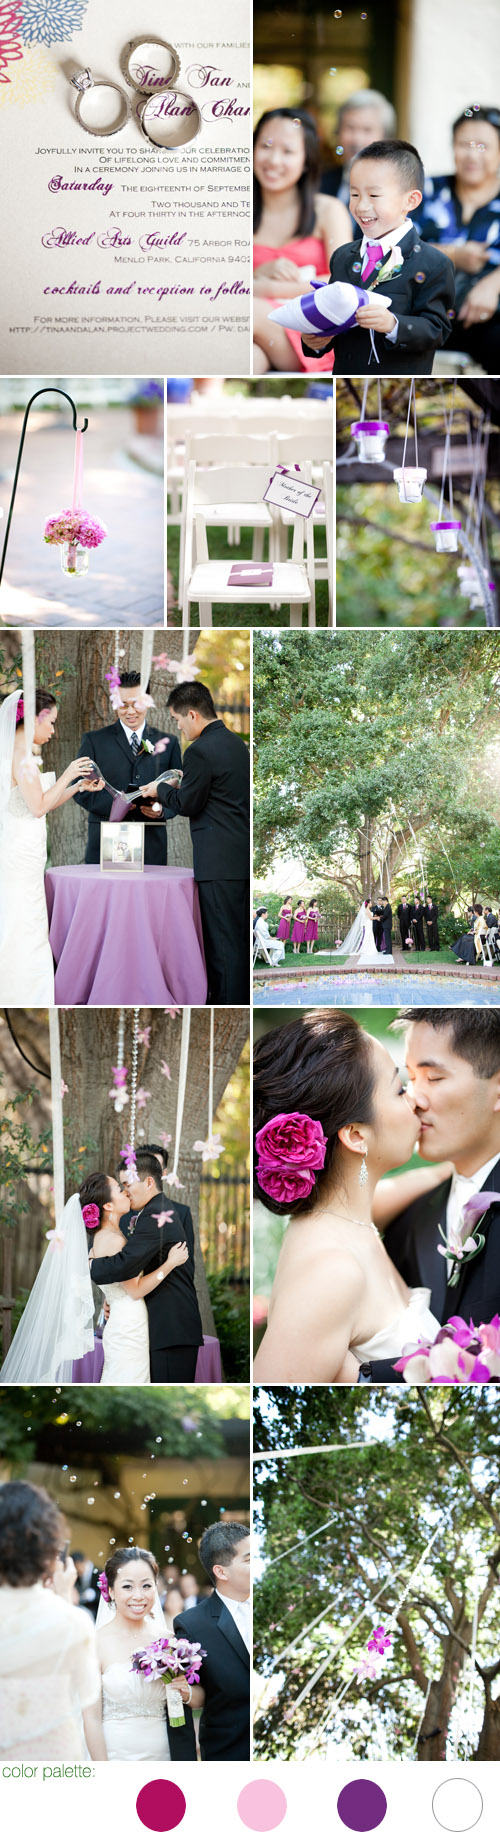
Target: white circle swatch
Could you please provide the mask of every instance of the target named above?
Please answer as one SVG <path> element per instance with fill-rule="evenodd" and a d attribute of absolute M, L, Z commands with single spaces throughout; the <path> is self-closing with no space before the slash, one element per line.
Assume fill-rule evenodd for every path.
<path fill-rule="evenodd" d="M 477 1825 L 482 1816 L 483 1804 L 481 1793 L 474 1783 L 463 1778 L 453 1778 L 440 1784 L 433 1797 L 432 1808 L 437 1823 L 447 1831 L 455 1833 L 467 1832 Z"/>

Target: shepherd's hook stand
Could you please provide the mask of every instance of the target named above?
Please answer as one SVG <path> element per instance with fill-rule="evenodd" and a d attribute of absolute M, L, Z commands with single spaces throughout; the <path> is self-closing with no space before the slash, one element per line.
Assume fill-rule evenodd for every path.
<path fill-rule="evenodd" d="M 48 387 L 35 392 L 28 402 L 23 421 L 8 515 L 5 536 L 0 564 L 0 585 L 2 581 L 17 488 L 29 414 L 33 403 L 37 398 L 49 393 L 59 394 L 69 402 L 73 412 L 73 430 L 78 433 L 77 416 L 78 412 L 75 403 L 70 395 L 56 386 L 52 387 Z M 88 427 L 88 418 L 85 417 L 80 432 L 84 434 Z"/>

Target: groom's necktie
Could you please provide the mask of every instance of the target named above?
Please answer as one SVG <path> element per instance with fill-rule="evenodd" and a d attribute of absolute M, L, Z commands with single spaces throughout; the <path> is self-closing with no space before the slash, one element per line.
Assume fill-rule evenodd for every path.
<path fill-rule="evenodd" d="M 375 268 L 377 262 L 383 258 L 383 249 L 381 244 L 372 244 L 367 246 L 365 253 L 363 269 L 361 279 L 364 284 Z"/>
<path fill-rule="evenodd" d="M 139 751 L 140 745 L 139 737 L 136 732 L 132 732 L 130 741 L 130 745 L 135 759 Z"/>

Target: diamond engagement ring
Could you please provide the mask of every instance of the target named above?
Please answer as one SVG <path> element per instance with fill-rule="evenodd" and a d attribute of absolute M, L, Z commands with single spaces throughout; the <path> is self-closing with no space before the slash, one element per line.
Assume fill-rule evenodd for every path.
<path fill-rule="evenodd" d="M 95 79 L 88 67 L 75 73 L 70 80 L 77 93 L 75 112 L 79 125 L 88 133 L 98 136 L 109 136 L 118 132 L 126 125 L 131 113 L 130 103 L 125 93 L 119 85 L 105 79 Z M 88 90 L 103 88 L 118 94 L 121 100 L 121 109 L 118 119 L 113 121 L 111 125 L 105 126 L 91 123 L 85 116 L 82 110 L 85 95 Z"/>

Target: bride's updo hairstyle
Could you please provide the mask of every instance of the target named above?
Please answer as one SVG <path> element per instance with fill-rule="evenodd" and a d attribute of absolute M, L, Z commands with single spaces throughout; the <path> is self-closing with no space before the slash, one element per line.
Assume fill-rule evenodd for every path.
<path fill-rule="evenodd" d="M 276 1118 L 279 1125 L 259 1139 L 254 1154 L 254 1192 L 268 1210 L 281 1216 L 310 1211 L 330 1181 L 334 1167 L 340 1129 L 354 1122 L 369 1125 L 373 1120 L 373 1097 L 376 1074 L 372 1042 L 355 1020 L 343 1011 L 322 1009 L 312 1011 L 258 1039 L 254 1052 L 254 1131 L 256 1137 Z M 256 1169 L 264 1157 L 278 1171 L 278 1160 L 272 1161 L 274 1136 L 283 1165 L 282 1185 L 286 1185 L 287 1130 L 290 1134 L 290 1146 L 297 1171 L 304 1165 L 310 1172 L 310 1193 L 305 1186 L 295 1199 L 275 1197 L 268 1187 L 260 1186 Z M 300 1158 L 300 1132 L 304 1137 L 303 1162 Z M 304 1121 L 295 1127 L 293 1121 L 298 1115 Z M 272 1186 L 280 1188 L 279 1172 Z"/>
<path fill-rule="evenodd" d="M 56 699 L 53 692 L 38 687 L 35 691 L 35 717 L 40 716 L 42 712 L 57 706 Z M 24 700 L 21 694 L 18 704 L 16 719 L 16 729 L 24 722 Z"/>
<path fill-rule="evenodd" d="M 148 1564 L 156 1583 L 158 1576 L 158 1565 L 152 1553 L 144 1549 L 132 1546 L 117 1550 L 107 1559 L 104 1570 L 109 1588 L 113 1589 L 119 1571 L 128 1563 L 140 1561 Z"/>
<path fill-rule="evenodd" d="M 87 1231 L 89 1244 L 93 1244 L 93 1235 L 102 1226 L 103 1206 L 112 1200 L 109 1178 L 104 1172 L 94 1172 L 85 1178 L 79 1190 L 79 1197 Z"/>

